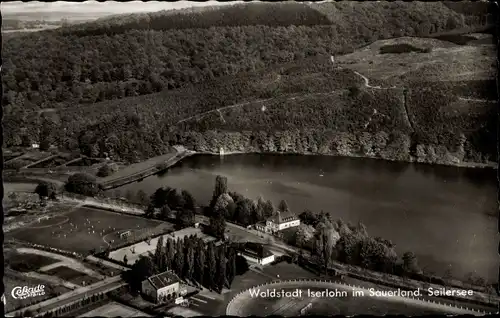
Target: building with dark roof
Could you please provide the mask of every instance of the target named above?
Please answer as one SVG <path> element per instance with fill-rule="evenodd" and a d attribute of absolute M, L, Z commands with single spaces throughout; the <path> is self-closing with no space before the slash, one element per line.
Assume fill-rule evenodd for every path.
<path fill-rule="evenodd" d="M 151 276 L 142 282 L 142 290 L 143 294 L 147 296 L 157 302 L 157 303 L 166 302 L 173 300 L 180 296 L 180 279 L 171 271 L 167 271 L 165 272 Z"/>
<path fill-rule="evenodd" d="M 274 233 L 288 228 L 295 227 L 300 225 L 300 219 L 294 215 L 291 211 L 277 211 L 274 215 L 269 218 L 265 223 L 261 222 L 256 224 L 255 227 L 257 230 L 268 233 Z"/>
<path fill-rule="evenodd" d="M 239 254 L 250 262 L 256 263 L 261 265 L 265 265 L 270 263 L 275 260 L 275 255 L 267 248 L 261 244 L 251 242 L 247 242 L 242 249 Z"/>

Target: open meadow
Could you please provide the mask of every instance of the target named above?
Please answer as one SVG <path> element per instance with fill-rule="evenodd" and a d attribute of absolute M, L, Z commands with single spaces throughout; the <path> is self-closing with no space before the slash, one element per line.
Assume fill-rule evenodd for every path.
<path fill-rule="evenodd" d="M 137 238 L 151 236 L 162 233 L 173 228 L 173 224 L 154 220 L 83 207 L 79 207 L 73 211 L 33 223 L 20 229 L 12 231 L 9 235 L 15 239 L 48 246 L 69 251 L 81 253 L 87 253 L 93 250 L 98 251 L 128 243 Z M 130 232 L 127 236 L 119 235 L 124 232 Z"/>
<path fill-rule="evenodd" d="M 90 276 L 66 266 L 59 266 L 51 269 L 45 272 L 47 274 L 51 276 L 55 276 L 69 282 L 80 286 L 84 286 L 89 285 L 100 281 L 96 278 Z"/>

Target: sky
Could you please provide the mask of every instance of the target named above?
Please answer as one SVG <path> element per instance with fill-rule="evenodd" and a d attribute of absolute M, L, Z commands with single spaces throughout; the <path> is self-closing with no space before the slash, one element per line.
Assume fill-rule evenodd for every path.
<path fill-rule="evenodd" d="M 128 13 L 153 12 L 162 10 L 179 9 L 197 6 L 212 6 L 238 3 L 243 1 L 225 2 L 210 1 L 202 2 L 187 1 L 167 2 L 150 1 L 146 2 L 139 1 L 123 2 L 110 1 L 100 2 L 95 1 L 75 2 L 58 1 L 49 3 L 45 2 L 34 1 L 28 2 L 14 1 L 12 2 L 1 2 L 0 6 L 3 18 L 7 18 L 15 16 L 19 18 L 28 19 L 58 20 L 62 18 L 67 18 L 68 20 L 98 18 L 109 15 Z"/>

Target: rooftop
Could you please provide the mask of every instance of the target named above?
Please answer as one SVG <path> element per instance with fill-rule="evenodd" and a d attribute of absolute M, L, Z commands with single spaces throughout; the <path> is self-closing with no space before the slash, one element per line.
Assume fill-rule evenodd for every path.
<path fill-rule="evenodd" d="M 167 271 L 162 273 L 152 276 L 148 278 L 149 282 L 157 289 L 160 289 L 180 281 L 179 280 L 178 278 L 173 272 L 169 271 Z"/>
<path fill-rule="evenodd" d="M 260 259 L 266 258 L 273 255 L 273 253 L 268 249 L 266 247 L 261 244 L 251 242 L 247 242 L 244 246 L 242 253 L 248 256 Z"/>
<path fill-rule="evenodd" d="M 283 212 L 277 211 L 274 215 L 269 218 L 268 221 L 272 221 L 273 223 L 280 224 L 296 220 L 299 219 L 290 211 L 281 211 Z"/>

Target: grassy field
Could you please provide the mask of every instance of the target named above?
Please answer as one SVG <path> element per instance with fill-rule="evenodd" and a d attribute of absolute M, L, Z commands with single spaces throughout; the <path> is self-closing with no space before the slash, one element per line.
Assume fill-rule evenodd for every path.
<path fill-rule="evenodd" d="M 392 85 L 403 86 L 415 81 L 455 81 L 489 79 L 494 79 L 496 70 L 495 57 L 495 45 L 489 45 L 479 46 L 459 45 L 446 41 L 427 38 L 416 38 L 405 37 L 393 39 L 377 41 L 350 54 L 336 57 L 337 62 L 342 66 L 359 72 L 371 79 L 390 81 Z M 393 45 L 410 45 L 419 49 L 428 49 L 431 51 L 424 53 L 404 53 L 382 54 L 380 50 Z"/>
<path fill-rule="evenodd" d="M 161 233 L 173 226 L 167 223 L 143 218 L 119 214 L 95 209 L 81 207 L 69 212 L 49 219 L 34 223 L 21 229 L 12 231 L 11 236 L 17 239 L 37 244 L 45 245 L 65 250 L 82 253 L 87 253 L 94 249 L 97 251 L 128 242 L 135 235 Z M 131 230 L 132 236 L 121 238 L 117 234 L 127 230 Z"/>
<path fill-rule="evenodd" d="M 42 255 L 23 253 L 19 253 L 13 250 L 5 251 L 4 257 L 5 261 L 5 266 L 15 271 L 22 272 L 27 272 L 34 271 L 42 267 L 59 262 L 59 260 L 47 257 Z"/>
<path fill-rule="evenodd" d="M 84 286 L 95 283 L 99 280 L 95 278 L 65 266 L 60 266 L 49 270 L 44 273 L 48 274 L 52 276 L 56 276 L 66 281 L 73 283 L 77 285 Z"/>

